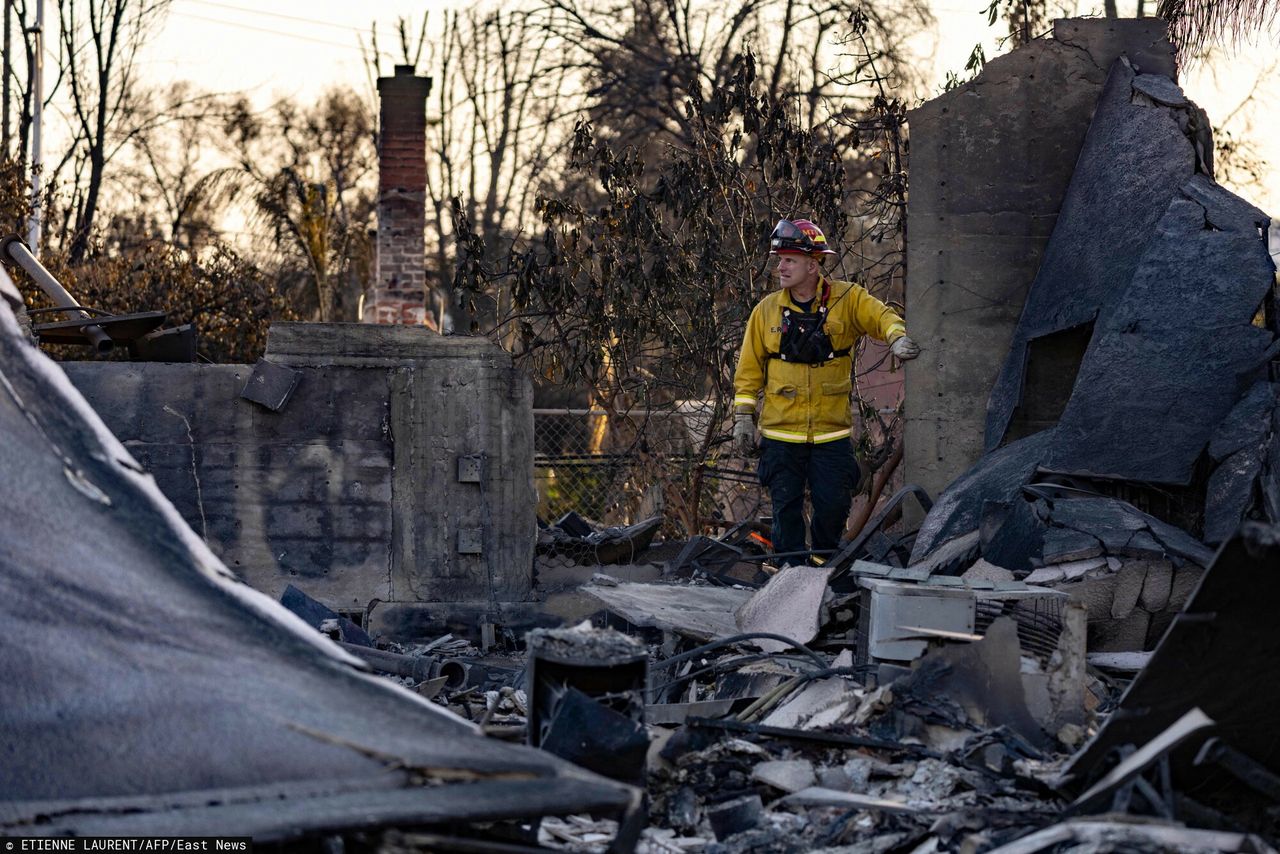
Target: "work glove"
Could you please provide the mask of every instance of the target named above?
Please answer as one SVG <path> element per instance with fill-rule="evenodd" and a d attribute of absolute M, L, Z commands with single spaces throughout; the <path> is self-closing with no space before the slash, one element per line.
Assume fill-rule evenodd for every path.
<path fill-rule="evenodd" d="M 749 456 L 756 451 L 757 447 L 753 415 L 749 413 L 735 413 L 733 432 L 734 448 L 743 456 Z"/>
<path fill-rule="evenodd" d="M 921 351 L 920 348 L 909 336 L 905 334 L 895 340 L 890 347 L 891 353 L 901 361 L 907 361 L 917 358 Z"/>

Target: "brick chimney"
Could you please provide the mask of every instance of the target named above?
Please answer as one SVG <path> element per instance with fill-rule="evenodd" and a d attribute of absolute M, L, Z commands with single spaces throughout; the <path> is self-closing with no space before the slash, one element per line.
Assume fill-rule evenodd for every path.
<path fill-rule="evenodd" d="M 366 300 L 362 320 L 378 323 L 435 325 L 435 317 L 428 312 L 428 291 L 425 273 L 425 249 L 424 245 L 426 172 L 425 153 L 425 102 L 432 84 L 432 78 L 417 76 L 413 65 L 395 65 L 394 76 L 378 78 L 377 85 L 380 101 L 378 228 L 374 289 L 370 300 Z"/>

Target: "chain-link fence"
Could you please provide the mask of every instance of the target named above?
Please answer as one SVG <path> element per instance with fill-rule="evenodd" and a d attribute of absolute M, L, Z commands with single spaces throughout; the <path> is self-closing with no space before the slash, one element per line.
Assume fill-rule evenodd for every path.
<path fill-rule="evenodd" d="M 602 525 L 622 525 L 663 514 L 672 534 L 692 534 L 695 517 L 699 528 L 712 528 L 759 513 L 762 500 L 752 461 L 729 455 L 728 424 L 714 426 L 711 448 L 705 458 L 698 452 L 710 427 L 710 404 L 691 400 L 667 410 L 634 411 L 612 417 L 596 409 L 535 409 L 535 471 L 539 517 L 550 524 L 571 511 Z M 690 507 L 695 492 L 702 499 L 699 508 Z"/>

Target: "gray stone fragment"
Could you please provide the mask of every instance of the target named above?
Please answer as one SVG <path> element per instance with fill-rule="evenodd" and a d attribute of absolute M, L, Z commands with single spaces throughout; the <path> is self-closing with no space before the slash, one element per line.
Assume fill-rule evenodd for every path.
<path fill-rule="evenodd" d="M 809 642 L 817 635 L 823 615 L 822 607 L 832 569 L 800 565 L 785 567 L 775 575 L 734 613 L 737 626 L 741 632 L 764 632 L 782 635 L 802 644 Z M 789 643 L 761 638 L 751 642 L 766 652 L 781 652 L 791 647 Z"/>
<path fill-rule="evenodd" d="M 872 774 L 876 771 L 878 762 L 868 757 L 854 757 L 847 760 L 842 767 L 843 772 L 849 780 L 849 791 L 865 792 L 868 790 Z"/>
<path fill-rule="evenodd" d="M 1089 649 L 1098 652 L 1132 652 L 1147 649 L 1148 629 L 1151 615 L 1139 608 L 1134 608 L 1125 619 L 1091 622 L 1089 626 Z"/>
<path fill-rule="evenodd" d="M 1069 594 L 1074 601 L 1085 607 L 1090 624 L 1112 620 L 1111 611 L 1115 596 L 1116 576 L 1113 574 L 1066 584 L 1057 585 L 1056 589 Z"/>
<path fill-rule="evenodd" d="M 1209 454 L 1215 460 L 1221 460 L 1241 450 L 1256 448 L 1264 443 L 1271 431 L 1272 413 L 1276 406 L 1276 389 L 1269 383 L 1261 381 L 1256 383 L 1236 404 L 1215 431 L 1208 447 Z"/>
<path fill-rule="evenodd" d="M 967 581 L 1009 582 L 1014 580 L 1014 573 L 1009 570 L 991 563 L 984 559 L 980 559 L 962 574 L 961 578 Z"/>
<path fill-rule="evenodd" d="M 852 780 L 842 767 L 827 767 L 816 770 L 817 786 L 824 788 L 840 791 L 855 791 Z"/>
<path fill-rule="evenodd" d="M 1119 621 L 1129 616 L 1137 603 L 1144 585 L 1147 568 L 1147 561 L 1136 560 L 1126 562 L 1115 576 L 1116 582 L 1113 591 L 1113 600 L 1111 610 L 1111 617 Z"/>
<path fill-rule="evenodd" d="M 751 775 L 752 779 L 788 793 L 796 792 L 814 785 L 817 779 L 812 761 L 801 759 L 793 760 L 776 760 L 759 763 L 753 769 Z"/>
<path fill-rule="evenodd" d="M 1045 533 L 1043 551 L 1043 561 L 1047 564 L 1073 562 L 1104 555 L 1104 545 L 1096 536 L 1069 528 L 1051 528 Z"/>
<path fill-rule="evenodd" d="M 1158 103 L 1170 107 L 1179 107 L 1187 105 L 1189 101 L 1178 85 L 1167 76 L 1156 74 L 1139 74 L 1134 78 L 1133 85 L 1134 90 L 1142 93 Z"/>
<path fill-rule="evenodd" d="M 1169 601 L 1166 610 L 1180 611 L 1199 583 L 1203 573 L 1203 568 L 1197 567 L 1184 566 L 1175 570 L 1173 574 Z"/>
<path fill-rule="evenodd" d="M 1154 560 L 1145 562 L 1146 568 L 1146 574 L 1139 602 L 1144 609 L 1153 613 L 1163 610 L 1169 603 L 1171 593 L 1174 570 L 1172 563 L 1167 560 Z"/>

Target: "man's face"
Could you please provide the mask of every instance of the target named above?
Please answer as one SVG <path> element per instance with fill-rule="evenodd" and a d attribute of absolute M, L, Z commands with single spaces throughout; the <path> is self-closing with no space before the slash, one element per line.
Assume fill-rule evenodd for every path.
<path fill-rule="evenodd" d="M 818 262 L 808 256 L 792 253 L 783 253 L 775 256 L 776 260 L 776 270 L 781 287 L 789 288 L 817 278 Z"/>

